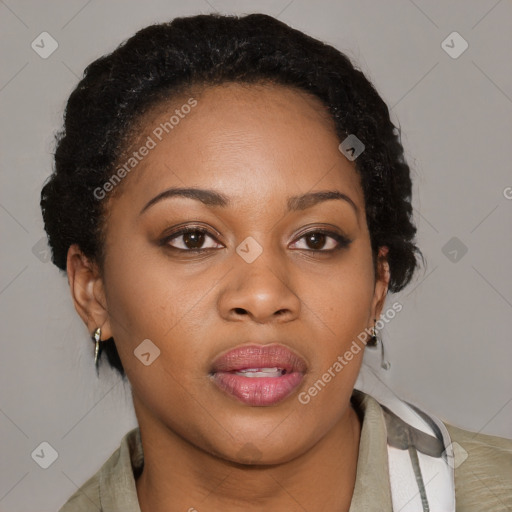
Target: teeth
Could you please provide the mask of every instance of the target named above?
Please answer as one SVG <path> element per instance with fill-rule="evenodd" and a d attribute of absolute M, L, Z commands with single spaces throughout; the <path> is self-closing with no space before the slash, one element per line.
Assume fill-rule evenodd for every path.
<path fill-rule="evenodd" d="M 246 369 L 235 372 L 236 375 L 247 377 L 279 377 L 283 375 L 286 371 L 276 367 L 272 368 L 254 368 Z"/>

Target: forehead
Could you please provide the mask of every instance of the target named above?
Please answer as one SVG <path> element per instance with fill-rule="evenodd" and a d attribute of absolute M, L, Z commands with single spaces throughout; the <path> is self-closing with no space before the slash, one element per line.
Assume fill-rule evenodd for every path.
<path fill-rule="evenodd" d="M 130 155 L 144 146 L 151 147 L 124 178 L 122 197 L 133 204 L 139 204 L 162 191 L 165 187 L 180 186 L 214 188 L 245 201 L 256 194 L 261 200 L 281 194 L 303 193 L 316 189 L 337 188 L 353 194 L 355 201 L 362 201 L 359 178 L 353 163 L 348 161 L 338 149 L 339 142 L 332 119 L 319 99 L 303 91 L 281 85 L 228 83 L 190 92 L 168 102 L 162 102 L 145 116 L 133 144 L 119 165 L 125 164 Z"/>

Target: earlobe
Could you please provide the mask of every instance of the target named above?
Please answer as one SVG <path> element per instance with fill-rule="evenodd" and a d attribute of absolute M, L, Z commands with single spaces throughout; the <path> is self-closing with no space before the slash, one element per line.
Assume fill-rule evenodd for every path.
<path fill-rule="evenodd" d="M 103 340 L 112 337 L 105 297 L 103 291 L 103 283 L 96 264 L 90 261 L 82 252 L 77 244 L 73 244 L 68 250 L 67 259 L 67 273 L 70 290 L 74 304 L 76 310 L 86 325 L 92 337 L 92 334 L 96 328 L 101 327 Z"/>
<path fill-rule="evenodd" d="M 372 307 L 372 318 L 379 319 L 384 305 L 388 290 L 390 278 L 390 269 L 387 257 L 389 250 L 388 246 L 380 246 L 377 258 L 377 274 L 375 286 L 374 297 Z"/>

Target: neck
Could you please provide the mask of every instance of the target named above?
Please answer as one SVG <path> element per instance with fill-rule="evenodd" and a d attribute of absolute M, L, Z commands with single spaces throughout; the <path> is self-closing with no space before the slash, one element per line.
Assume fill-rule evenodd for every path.
<path fill-rule="evenodd" d="M 215 510 L 255 512 L 268 509 L 295 512 L 307 510 L 333 510 L 344 512 L 349 510 L 355 483 L 361 426 L 359 418 L 351 405 L 346 409 L 346 413 L 321 440 L 305 453 L 287 462 L 274 465 L 241 465 L 222 459 L 200 449 L 176 434 L 167 427 L 150 418 L 134 397 L 134 403 L 139 423 L 144 453 L 144 468 L 136 483 L 139 505 L 142 512 L 162 512 Z"/>

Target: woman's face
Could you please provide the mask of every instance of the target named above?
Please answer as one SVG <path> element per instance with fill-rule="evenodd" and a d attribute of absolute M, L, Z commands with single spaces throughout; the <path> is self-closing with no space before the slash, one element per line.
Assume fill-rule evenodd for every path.
<path fill-rule="evenodd" d="M 227 84 L 206 89 L 191 102 L 187 96 L 149 117 L 132 150 L 155 144 L 124 179 L 119 197 L 112 198 L 106 230 L 106 256 L 99 300 L 105 307 L 105 318 L 90 320 L 90 330 L 101 324 L 104 339 L 112 335 L 131 385 L 138 422 L 171 431 L 198 448 L 230 460 L 243 461 L 255 450 L 260 462 L 275 463 L 293 458 L 310 448 L 348 415 L 350 397 L 362 361 L 363 349 L 337 373 L 332 367 L 380 312 L 387 287 L 386 277 L 375 280 L 363 193 L 353 164 L 339 150 L 335 128 L 318 99 L 285 87 Z M 279 368 L 248 375 L 243 370 L 251 366 L 244 357 L 260 353 L 257 347 L 228 358 L 229 368 L 213 362 L 236 347 L 282 345 L 285 352 L 273 352 L 256 367 Z M 176 188 L 208 190 L 195 198 L 173 194 L 148 204 L 165 191 Z M 312 396 L 308 391 L 329 369 L 334 376 Z M 309 195 L 320 192 L 337 193 L 337 199 Z M 306 365 L 291 365 L 288 350 Z M 161 127 L 173 114 L 172 129 Z M 289 365 L 285 376 L 280 368 Z"/>

